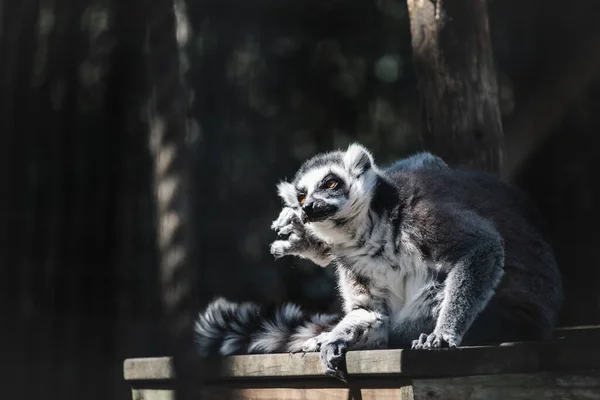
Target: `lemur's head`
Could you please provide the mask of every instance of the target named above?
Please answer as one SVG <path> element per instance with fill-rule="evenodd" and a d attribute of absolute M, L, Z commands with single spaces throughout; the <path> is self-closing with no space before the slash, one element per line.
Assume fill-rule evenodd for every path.
<path fill-rule="evenodd" d="M 279 182 L 278 187 L 278 193 L 285 205 L 297 210 L 303 222 L 320 225 L 328 223 L 338 224 L 354 217 L 368 206 L 377 180 L 378 169 L 370 152 L 360 144 L 351 144 L 346 151 L 337 151 L 319 154 L 309 159 L 301 166 L 292 182 Z"/>

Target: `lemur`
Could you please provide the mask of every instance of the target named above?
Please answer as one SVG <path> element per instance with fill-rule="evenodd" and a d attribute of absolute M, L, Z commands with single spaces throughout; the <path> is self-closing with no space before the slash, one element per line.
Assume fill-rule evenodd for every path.
<path fill-rule="evenodd" d="M 291 182 L 281 181 L 276 188 L 285 206 L 271 227 L 280 237 L 271 244 L 270 251 L 277 258 L 291 255 L 308 259 L 321 266 L 335 265 L 339 292 L 343 301 L 343 315 L 316 314 L 310 316 L 293 303 L 270 309 L 250 303 L 235 304 L 218 298 L 202 312 L 195 326 L 198 352 L 206 356 L 250 353 L 319 352 L 325 374 L 345 380 L 344 360 L 347 350 L 394 348 L 430 349 L 475 345 L 491 345 L 509 341 L 540 340 L 548 338 L 556 324 L 562 301 L 562 280 L 538 212 L 524 193 L 487 173 L 449 167 L 442 159 L 429 153 L 420 153 L 380 169 L 369 150 L 358 144 L 352 144 L 347 149 L 318 154 L 304 162 Z"/>

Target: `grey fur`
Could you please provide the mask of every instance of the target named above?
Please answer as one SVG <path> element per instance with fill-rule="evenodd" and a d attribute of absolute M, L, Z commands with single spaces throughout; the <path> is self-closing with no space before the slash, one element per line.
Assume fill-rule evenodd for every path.
<path fill-rule="evenodd" d="M 306 315 L 297 305 L 287 304 L 277 307 L 267 307 L 248 302 L 240 303 L 231 302 L 223 298 L 216 298 L 199 316 L 194 327 L 197 352 L 202 356 L 225 356 L 239 354 L 260 353 L 299 352 L 308 340 L 317 336 L 324 331 L 329 329 L 339 320 L 340 316 L 327 314 Z"/>
<path fill-rule="evenodd" d="M 385 170 L 389 173 L 398 170 L 429 168 L 448 168 L 448 164 L 439 157 L 427 152 L 419 152 L 408 157 L 397 161 Z"/>
<path fill-rule="evenodd" d="M 499 343 L 505 341 L 545 339 L 554 327 L 562 301 L 562 281 L 551 249 L 545 240 L 543 229 L 537 212 L 522 193 L 487 174 L 453 169 L 440 159 L 428 153 L 421 153 L 380 170 L 367 148 L 354 144 L 346 150 L 321 154 L 305 161 L 291 183 L 281 182 L 277 188 L 285 206 L 272 227 L 281 237 L 271 245 L 271 252 L 277 257 L 292 255 L 307 258 L 322 266 L 335 262 L 344 314 L 337 324 L 308 339 L 300 346 L 303 351 L 320 351 L 325 373 L 345 379 L 343 364 L 346 350 L 354 349 L 398 347 L 422 349 Z M 302 208 L 298 200 L 299 193 L 307 197 Z M 333 189 L 327 187 L 332 178 L 338 182 Z"/>

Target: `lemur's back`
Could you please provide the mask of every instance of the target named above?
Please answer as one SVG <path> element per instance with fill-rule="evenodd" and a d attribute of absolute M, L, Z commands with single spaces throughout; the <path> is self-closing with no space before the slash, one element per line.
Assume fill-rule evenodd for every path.
<path fill-rule="evenodd" d="M 496 291 L 496 295 L 489 307 L 494 312 L 504 313 L 506 318 L 512 320 L 519 319 L 524 321 L 524 332 L 519 332 L 519 336 L 538 338 L 541 332 L 547 334 L 556 321 L 562 301 L 562 280 L 551 248 L 547 241 L 546 228 L 537 210 L 525 194 L 486 173 L 446 168 L 397 171 L 390 171 L 389 176 L 399 185 L 405 186 L 401 191 L 414 196 L 416 201 L 440 201 L 450 204 L 463 205 L 492 222 L 502 237 L 505 251 L 504 275 Z"/>
<path fill-rule="evenodd" d="M 415 194 L 429 197 L 441 201 L 466 205 L 471 209 L 476 210 L 478 214 L 493 221 L 501 232 L 507 229 L 511 231 L 510 238 L 516 231 L 523 237 L 535 236 L 547 239 L 546 227 L 538 211 L 527 196 L 519 190 L 502 182 L 490 174 L 479 172 L 454 169 L 449 169 L 396 171 L 389 175 L 397 178 L 392 180 L 398 182 L 398 177 L 405 176 L 399 182 L 408 182 Z"/>

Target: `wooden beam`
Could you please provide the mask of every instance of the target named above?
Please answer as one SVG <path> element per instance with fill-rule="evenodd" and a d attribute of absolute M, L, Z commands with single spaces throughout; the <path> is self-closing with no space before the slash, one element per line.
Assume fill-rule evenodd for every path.
<path fill-rule="evenodd" d="M 540 342 L 505 343 L 499 346 L 466 347 L 437 350 L 386 350 L 352 351 L 347 354 L 348 384 L 323 375 L 320 368 L 319 354 L 315 353 L 289 355 L 285 354 L 249 355 L 225 357 L 217 364 L 208 359 L 198 360 L 195 364 L 204 371 L 197 376 L 199 380 L 206 379 L 194 392 L 196 397 L 219 400 L 266 399 L 290 400 L 331 398 L 348 400 L 387 399 L 413 400 L 441 398 L 450 400 L 472 398 L 519 400 L 531 399 L 572 398 L 600 399 L 600 326 L 557 328 L 554 337 L 562 339 Z M 131 386 L 133 400 L 172 400 L 174 372 L 169 357 L 125 360 L 124 376 Z"/>
<path fill-rule="evenodd" d="M 586 341 L 574 340 L 522 343 L 508 343 L 498 346 L 464 347 L 428 351 L 414 350 L 378 350 L 350 351 L 347 355 L 347 368 L 350 378 L 373 377 L 402 377 L 406 378 L 443 377 L 543 371 L 548 370 L 566 370 L 600 368 L 600 341 L 597 337 Z M 243 380 L 299 379 L 327 378 L 323 375 L 318 352 L 305 354 L 260 354 L 224 357 L 218 360 L 200 359 L 196 364 L 203 369 L 202 376 L 208 380 Z M 126 381 L 168 381 L 175 377 L 171 364 L 171 357 L 155 358 L 130 359 L 125 361 L 124 373 Z"/>
<path fill-rule="evenodd" d="M 600 341 L 600 325 L 584 325 L 580 326 L 568 326 L 556 328 L 553 333 L 553 339 L 564 340 L 591 341 Z"/>
<path fill-rule="evenodd" d="M 355 400 L 383 400 L 387 399 L 408 400 L 420 400 L 443 399 L 451 400 L 480 399 L 517 400 L 571 398 L 600 399 L 600 371 L 592 369 L 575 371 L 554 371 L 514 374 L 499 374 L 457 377 L 398 379 L 394 377 L 360 379 L 344 384 L 336 380 L 320 380 L 301 378 L 284 381 L 278 380 L 270 380 L 261 385 L 253 381 L 241 380 L 237 383 L 225 382 L 207 383 L 196 392 L 204 399 L 227 400 L 259 399 L 296 400 L 326 399 Z M 132 400 L 174 400 L 174 391 L 167 386 L 158 387 L 144 382 L 132 389 Z"/>
<path fill-rule="evenodd" d="M 528 374 L 513 374 L 473 376 L 454 378 L 413 380 L 413 397 L 409 400 L 425 400 L 436 399 L 455 400 L 474 399 L 503 400 L 586 399 L 595 399 L 600 400 L 600 371 L 593 370 L 589 371 L 557 371 Z"/>
<path fill-rule="evenodd" d="M 412 37 L 413 61 L 418 77 L 424 117 L 423 139 L 426 149 L 435 152 L 451 164 L 498 173 L 503 171 L 503 135 L 501 117 L 498 101 L 498 92 L 488 22 L 486 0 L 407 0 Z"/>

